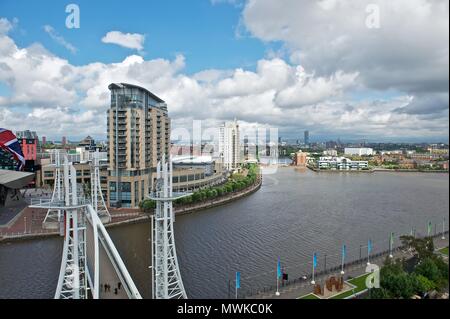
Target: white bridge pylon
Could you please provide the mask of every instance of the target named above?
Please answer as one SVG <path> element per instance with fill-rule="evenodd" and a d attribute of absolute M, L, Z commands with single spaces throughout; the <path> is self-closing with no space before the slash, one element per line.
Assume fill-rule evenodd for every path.
<path fill-rule="evenodd" d="M 102 190 L 101 191 L 100 170 L 101 165 L 100 161 L 98 149 L 93 155 L 91 163 L 91 197 L 92 205 L 94 209 L 97 213 L 101 221 L 106 223 L 111 221 L 111 217 L 104 200 Z"/>
<path fill-rule="evenodd" d="M 100 173 L 100 169 L 101 165 L 98 150 L 92 154 L 92 158 L 90 162 L 91 176 L 91 202 L 98 215 L 102 222 L 107 223 L 111 221 L 111 216 L 106 206 L 101 188 Z M 54 186 L 52 196 L 52 202 L 61 201 L 64 197 L 64 189 L 62 173 L 62 164 L 63 158 L 68 156 L 65 150 L 54 149 L 50 154 L 51 163 L 49 166 L 55 167 L 55 173 Z M 62 213 L 60 209 L 48 209 L 46 216 L 43 223 L 43 227 L 47 229 L 56 229 L 60 228 L 61 235 L 63 235 L 63 226 Z"/>
<path fill-rule="evenodd" d="M 173 224 L 175 219 L 172 202 L 177 199 L 191 195 L 186 193 L 173 193 L 172 186 L 172 162 L 169 158 L 169 164 L 165 160 L 164 155 L 162 161 L 158 163 L 157 170 L 157 176 L 155 192 L 148 197 L 156 202 L 156 206 L 155 213 L 152 217 L 152 258 L 153 262 L 152 266 L 152 295 L 153 299 L 187 299 L 178 264 L 175 244 L 174 229 Z"/>
<path fill-rule="evenodd" d="M 60 202 L 64 199 L 63 188 L 63 181 L 61 169 L 62 169 L 62 160 L 61 156 L 64 155 L 65 151 L 56 149 L 51 151 L 50 156 L 50 166 L 55 167 L 54 176 L 54 186 L 51 201 L 54 202 Z M 47 229 L 58 229 L 62 222 L 62 212 L 59 208 L 57 209 L 48 209 L 46 216 L 43 223 L 43 227 Z M 61 234 L 63 229 L 60 229 Z"/>
<path fill-rule="evenodd" d="M 64 220 L 64 242 L 62 259 L 57 288 L 55 294 L 55 299 L 75 299 L 100 298 L 100 271 L 100 244 L 104 248 L 117 276 L 122 284 L 129 299 L 138 299 L 142 298 L 111 239 L 93 206 L 81 196 L 76 180 L 76 171 L 72 164 L 68 162 L 67 154 L 64 154 L 64 164 L 62 164 L 62 178 L 64 185 L 64 190 L 62 198 L 55 200 L 32 200 L 30 207 L 35 208 L 45 208 L 51 211 L 61 211 L 61 220 Z M 87 227 L 92 227 L 93 253 L 92 261 L 87 253 Z"/>

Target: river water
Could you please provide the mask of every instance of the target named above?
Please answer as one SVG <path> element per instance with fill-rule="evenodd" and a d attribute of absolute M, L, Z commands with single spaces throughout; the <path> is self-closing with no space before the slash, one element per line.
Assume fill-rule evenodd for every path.
<path fill-rule="evenodd" d="M 318 270 L 339 264 L 342 243 L 347 246 L 347 259 L 365 258 L 367 254 L 367 240 L 372 239 L 373 252 L 387 250 L 389 233 L 394 231 L 397 245 L 399 235 L 409 233 L 414 226 L 418 235 L 427 233 L 427 221 L 432 221 L 433 231 L 441 232 L 444 215 L 448 221 L 449 197 L 449 175 L 429 173 L 320 173 L 288 167 L 279 169 L 274 175 L 264 175 L 262 188 L 257 192 L 236 202 L 189 215 L 177 216 L 175 226 L 177 251 L 182 277 L 189 298 L 227 298 L 230 292 L 234 294 L 234 278 L 236 270 L 241 272 L 242 292 L 274 284 L 277 260 L 279 256 L 282 266 L 292 279 L 311 274 L 311 262 L 313 251 L 318 253 Z M 21 242 L 0 245 L 0 298 L 52 298 L 58 277 L 62 241 L 60 237 L 40 240 Z M 148 267 L 150 260 L 150 225 L 146 223 L 111 228 L 109 231 L 130 272 L 142 294 L 149 298 L 150 274 Z"/>

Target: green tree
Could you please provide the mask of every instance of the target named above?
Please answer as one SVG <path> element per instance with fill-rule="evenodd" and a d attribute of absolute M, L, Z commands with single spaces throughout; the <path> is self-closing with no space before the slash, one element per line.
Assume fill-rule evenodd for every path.
<path fill-rule="evenodd" d="M 383 288 L 377 288 L 379 289 L 374 288 L 376 289 L 371 289 L 370 294 L 370 299 L 392 299 L 392 297 L 390 293 L 387 289 Z"/>
<path fill-rule="evenodd" d="M 142 201 L 139 203 L 139 207 L 143 212 L 148 214 L 153 212 L 156 207 L 156 202 L 152 200 L 147 199 L 147 200 Z"/>
<path fill-rule="evenodd" d="M 400 238 L 402 242 L 402 244 L 412 248 L 419 260 L 420 261 L 434 256 L 434 243 L 432 238 L 431 237 L 421 238 L 416 238 L 413 236 L 401 236 Z"/>
<path fill-rule="evenodd" d="M 412 276 L 412 280 L 415 292 L 418 293 L 422 293 L 430 291 L 436 288 L 436 285 L 431 281 L 427 278 L 419 274 L 413 274 Z"/>
<path fill-rule="evenodd" d="M 416 274 L 421 275 L 437 285 L 437 286 L 441 286 L 443 281 L 445 280 L 445 276 L 446 275 L 442 274 L 441 270 L 437 265 L 434 259 L 430 258 L 428 258 L 424 260 L 416 267 L 415 272 Z M 448 267 L 447 269 L 447 275 L 448 273 Z"/>

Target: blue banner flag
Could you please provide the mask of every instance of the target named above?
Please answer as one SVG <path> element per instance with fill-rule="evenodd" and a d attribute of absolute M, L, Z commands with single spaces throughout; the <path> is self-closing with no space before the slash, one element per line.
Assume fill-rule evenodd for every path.
<path fill-rule="evenodd" d="M 342 248 L 342 258 L 345 258 L 346 256 L 346 245 L 343 245 Z"/>
<path fill-rule="evenodd" d="M 277 277 L 280 278 L 282 277 L 282 273 L 281 268 L 280 258 L 278 258 L 277 267 Z"/>
<path fill-rule="evenodd" d="M 240 289 L 241 287 L 241 281 L 240 283 L 241 279 L 240 272 L 236 272 L 236 289 Z"/>
<path fill-rule="evenodd" d="M 372 243 L 370 239 L 368 241 L 368 252 L 370 253 L 372 250 Z"/>
<path fill-rule="evenodd" d="M 316 268 L 317 266 L 317 255 L 315 252 L 313 255 L 313 267 Z"/>

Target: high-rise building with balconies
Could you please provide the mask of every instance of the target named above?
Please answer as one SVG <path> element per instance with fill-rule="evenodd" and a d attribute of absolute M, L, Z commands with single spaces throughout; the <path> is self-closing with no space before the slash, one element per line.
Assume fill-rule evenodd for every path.
<path fill-rule="evenodd" d="M 230 171 L 233 171 L 237 169 L 241 163 L 240 148 L 240 139 L 239 126 L 236 120 L 233 122 L 227 122 L 223 124 L 220 128 L 219 133 L 219 153 L 222 160 L 225 168 Z"/>
<path fill-rule="evenodd" d="M 162 159 L 163 155 L 169 156 L 170 140 L 170 119 L 168 115 L 167 106 L 164 101 L 149 91 L 139 86 L 122 83 L 114 83 L 108 86 L 111 94 L 111 104 L 107 114 L 108 150 L 109 171 L 108 178 L 108 205 L 114 207 L 138 207 L 139 203 L 146 198 L 153 187 L 157 163 Z"/>

